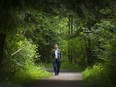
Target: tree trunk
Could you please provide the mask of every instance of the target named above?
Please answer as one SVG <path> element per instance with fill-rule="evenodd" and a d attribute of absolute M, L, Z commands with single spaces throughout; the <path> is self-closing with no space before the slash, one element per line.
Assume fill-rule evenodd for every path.
<path fill-rule="evenodd" d="M 68 28 L 69 26 L 68 31 L 68 35 L 71 35 L 73 32 L 73 20 L 72 15 L 69 15 L 68 20 L 69 20 L 68 23 Z M 71 46 L 72 44 L 70 39 L 69 38 L 68 47 L 68 58 L 71 63 L 73 62 L 72 51 Z"/>
<path fill-rule="evenodd" d="M 91 42 L 90 37 L 87 41 L 86 52 L 87 56 L 87 60 L 88 66 L 91 66 L 92 68 L 93 60 L 93 56 L 91 48 Z"/>
<path fill-rule="evenodd" d="M 71 52 L 70 47 L 70 39 L 69 37 L 68 46 L 68 59 L 70 63 L 71 61 L 71 59 L 70 50 Z M 70 15 L 68 18 L 68 35 L 72 34 L 69 32 L 71 32 L 70 25 Z"/>
<path fill-rule="evenodd" d="M 71 35 L 73 32 L 73 18 L 71 14 L 70 19 L 71 24 L 70 22 L 71 33 L 70 31 Z M 73 63 L 74 62 L 73 49 L 71 47 L 70 51 L 71 49 L 70 55 L 71 53 L 71 62 Z M 71 41 L 70 45 L 72 46 L 73 45 Z"/>
<path fill-rule="evenodd" d="M 5 42 L 6 38 L 6 34 L 2 33 L 0 33 L 0 67 L 1 67 L 3 59 L 4 51 Z"/>

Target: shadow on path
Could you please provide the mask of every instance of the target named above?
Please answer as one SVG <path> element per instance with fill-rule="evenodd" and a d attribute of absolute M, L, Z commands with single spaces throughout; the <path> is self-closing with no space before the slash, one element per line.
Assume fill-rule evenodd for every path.
<path fill-rule="evenodd" d="M 24 85 L 23 87 L 81 87 L 81 85 L 82 81 L 72 81 L 58 80 L 38 80 L 34 81 L 30 83 Z"/>
<path fill-rule="evenodd" d="M 22 86 L 25 87 L 81 87 L 82 81 L 82 74 L 78 72 L 66 72 L 66 70 L 63 70 L 62 72 L 62 69 L 60 75 L 56 76 L 53 76 L 51 77 L 46 79 L 36 80 L 31 82 L 24 85 Z M 51 69 L 47 69 L 47 71 L 49 71 L 53 73 L 53 75 L 54 75 L 53 70 Z"/>

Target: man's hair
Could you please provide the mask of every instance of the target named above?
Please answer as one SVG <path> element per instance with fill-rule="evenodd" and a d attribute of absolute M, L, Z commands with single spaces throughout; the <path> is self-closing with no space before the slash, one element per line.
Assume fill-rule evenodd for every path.
<path fill-rule="evenodd" d="M 53 48 L 57 45 L 58 47 L 58 44 L 56 42 L 54 45 L 53 43 Z"/>

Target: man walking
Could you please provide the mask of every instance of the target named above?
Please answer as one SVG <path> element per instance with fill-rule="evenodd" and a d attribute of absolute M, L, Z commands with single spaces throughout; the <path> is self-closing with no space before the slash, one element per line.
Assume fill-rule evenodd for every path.
<path fill-rule="evenodd" d="M 55 74 L 56 75 L 54 76 L 59 75 L 61 63 L 61 52 L 58 48 L 58 45 L 56 44 L 55 43 L 54 48 L 52 52 L 53 64 Z"/>

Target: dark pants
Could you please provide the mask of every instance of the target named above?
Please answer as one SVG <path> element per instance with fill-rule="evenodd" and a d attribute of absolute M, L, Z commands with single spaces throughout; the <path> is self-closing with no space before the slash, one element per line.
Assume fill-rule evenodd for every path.
<path fill-rule="evenodd" d="M 53 64 L 55 75 L 58 75 L 60 71 L 61 62 L 56 59 L 53 61 Z"/>

